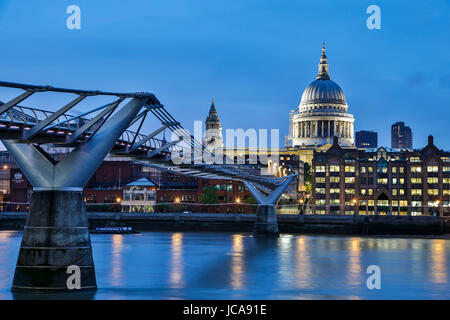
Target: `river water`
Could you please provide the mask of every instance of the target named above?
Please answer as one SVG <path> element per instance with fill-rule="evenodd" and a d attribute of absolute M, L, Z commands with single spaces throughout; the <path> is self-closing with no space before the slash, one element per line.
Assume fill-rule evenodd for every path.
<path fill-rule="evenodd" d="M 145 232 L 131 235 L 91 235 L 98 285 L 99 289 L 92 298 L 97 299 L 450 299 L 450 240 L 438 239 L 387 238 L 344 236 L 283 235 L 277 239 L 256 239 L 245 233 L 173 232 Z M 13 299 L 10 289 L 22 233 L 13 231 L 0 231 L 0 299 Z M 366 283 L 369 276 L 366 269 L 372 265 L 378 266 L 381 272 L 380 289 L 369 289 Z"/>

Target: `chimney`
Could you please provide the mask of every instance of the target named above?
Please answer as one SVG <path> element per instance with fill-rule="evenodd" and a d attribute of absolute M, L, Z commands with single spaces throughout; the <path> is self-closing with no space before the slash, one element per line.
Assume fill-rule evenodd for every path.
<path fill-rule="evenodd" d="M 434 136 L 430 135 L 428 137 L 428 145 L 433 145 L 434 144 L 433 137 Z"/>

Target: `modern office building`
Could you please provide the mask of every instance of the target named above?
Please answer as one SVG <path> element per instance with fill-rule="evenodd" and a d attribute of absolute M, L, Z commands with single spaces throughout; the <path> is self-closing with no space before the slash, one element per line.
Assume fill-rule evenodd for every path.
<path fill-rule="evenodd" d="M 405 126 L 405 122 L 398 122 L 394 124 L 393 124 L 391 128 L 391 148 L 396 149 L 412 149 L 413 147 L 413 137 L 411 128 L 409 126 Z"/>
<path fill-rule="evenodd" d="M 377 148 L 378 144 L 378 136 L 377 132 L 364 130 L 363 130 L 356 132 L 355 136 L 356 138 L 356 147 L 366 149 Z"/>
<path fill-rule="evenodd" d="M 433 142 L 433 137 L 429 136 L 427 146 L 420 150 L 389 151 L 381 147 L 375 151 L 367 151 L 359 149 L 345 149 L 339 146 L 336 138 L 332 147 L 323 152 L 315 151 L 313 159 L 312 172 L 312 213 L 319 214 L 374 215 L 431 215 L 450 216 L 450 152 L 445 152 L 437 148 Z"/>

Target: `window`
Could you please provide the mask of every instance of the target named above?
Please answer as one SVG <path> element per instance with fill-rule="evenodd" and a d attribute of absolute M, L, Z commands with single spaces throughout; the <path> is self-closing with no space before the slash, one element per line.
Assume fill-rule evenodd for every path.
<path fill-rule="evenodd" d="M 365 195 L 366 193 L 366 189 L 361 189 L 360 192 L 361 195 Z"/>
<path fill-rule="evenodd" d="M 340 181 L 340 177 L 330 177 L 330 183 L 339 183 Z"/>
<path fill-rule="evenodd" d="M 446 184 L 450 184 L 450 178 L 443 178 L 443 183 Z"/>
<path fill-rule="evenodd" d="M 325 166 L 316 166 L 315 168 L 315 172 L 325 172 Z"/>
<path fill-rule="evenodd" d="M 411 183 L 414 184 L 420 184 L 422 183 L 422 179 L 420 178 L 411 178 Z"/>
<path fill-rule="evenodd" d="M 443 167 L 442 170 L 444 172 L 450 172 L 450 167 Z"/>
<path fill-rule="evenodd" d="M 412 201 L 411 204 L 412 207 L 421 207 L 422 205 L 422 201 Z"/>
<path fill-rule="evenodd" d="M 408 203 L 408 201 L 404 200 L 400 200 L 402 201 L 399 201 L 400 206 L 403 207 L 407 207 Z"/>
<path fill-rule="evenodd" d="M 355 172 L 355 167 L 353 166 L 345 166 L 345 172 Z"/>
<path fill-rule="evenodd" d="M 325 177 L 316 177 L 316 183 L 325 183 Z"/>
<path fill-rule="evenodd" d="M 449 196 L 450 194 L 450 190 L 448 189 L 444 189 L 443 192 L 444 197 L 445 196 Z"/>
<path fill-rule="evenodd" d="M 355 194 L 355 189 L 345 189 L 345 194 Z"/>
<path fill-rule="evenodd" d="M 392 173 L 397 173 L 397 166 L 396 168 L 395 166 L 391 168 Z"/>
<path fill-rule="evenodd" d="M 368 193 L 369 195 L 373 195 L 373 189 L 368 189 Z"/>
<path fill-rule="evenodd" d="M 400 173 L 404 173 L 404 167 L 399 167 L 399 171 Z"/>
<path fill-rule="evenodd" d="M 411 189 L 411 195 L 422 195 L 422 190 L 420 189 Z"/>
<path fill-rule="evenodd" d="M 392 178 L 392 183 L 393 185 L 397 184 L 397 178 Z"/>
<path fill-rule="evenodd" d="M 317 194 L 325 194 L 325 188 L 317 188 L 315 189 Z"/>
<path fill-rule="evenodd" d="M 428 195 L 438 195 L 438 189 L 428 189 Z"/>
<path fill-rule="evenodd" d="M 316 199 L 316 205 L 325 205 L 325 199 Z"/>
<path fill-rule="evenodd" d="M 410 162 L 420 162 L 420 158 L 418 157 L 411 157 L 410 160 Z"/>
<path fill-rule="evenodd" d="M 330 199 L 330 204 L 333 205 L 340 205 L 340 199 Z"/>
<path fill-rule="evenodd" d="M 330 193 L 339 193 L 340 191 L 340 189 L 338 188 L 330 188 Z"/>
<path fill-rule="evenodd" d="M 396 196 L 398 191 L 396 190 L 398 189 L 392 189 L 392 195 L 395 196 Z"/>
<path fill-rule="evenodd" d="M 330 172 L 337 172 L 341 171 L 339 169 L 339 165 L 330 165 Z"/>
<path fill-rule="evenodd" d="M 405 189 L 399 189 L 399 195 L 405 195 Z"/>
<path fill-rule="evenodd" d="M 345 177 L 345 183 L 355 183 L 355 177 Z"/>
<path fill-rule="evenodd" d="M 438 172 L 438 166 L 428 166 L 427 168 L 427 172 Z"/>
<path fill-rule="evenodd" d="M 360 170 L 361 173 L 366 173 L 366 167 L 361 167 Z"/>
<path fill-rule="evenodd" d="M 437 184 L 438 182 L 438 178 L 436 177 L 428 177 L 427 180 L 428 183 L 431 184 Z"/>
<path fill-rule="evenodd" d="M 404 178 L 400 178 L 399 181 L 399 182 L 402 186 L 405 182 L 405 179 Z"/>
<path fill-rule="evenodd" d="M 369 173 L 373 173 L 373 167 L 368 167 L 368 171 Z"/>
<path fill-rule="evenodd" d="M 411 166 L 411 172 L 415 173 L 419 173 L 422 172 L 422 167 L 420 166 Z"/>
<path fill-rule="evenodd" d="M 389 179 L 386 178 L 377 178 L 377 183 L 380 184 L 387 184 L 387 180 Z"/>

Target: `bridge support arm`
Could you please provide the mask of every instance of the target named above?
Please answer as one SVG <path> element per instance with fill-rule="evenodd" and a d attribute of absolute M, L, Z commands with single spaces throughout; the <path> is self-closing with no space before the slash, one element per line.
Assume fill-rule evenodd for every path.
<path fill-rule="evenodd" d="M 242 181 L 257 202 L 258 203 L 253 234 L 254 237 L 279 237 L 279 230 L 275 206 L 279 198 L 295 177 L 295 175 L 291 175 L 286 178 L 285 181 L 268 195 L 266 196 L 251 183 L 246 181 Z"/>
<path fill-rule="evenodd" d="M 22 241 L 12 287 L 12 291 L 17 292 L 52 291 L 66 291 L 93 290 L 97 288 L 87 216 L 83 193 L 83 187 L 142 107 L 149 98 L 134 98 L 105 122 L 99 130 L 84 143 L 75 148 L 72 152 L 59 162 L 54 161 L 47 153 L 39 147 L 31 144 L 18 143 L 14 141 L 2 141 L 34 188 L 30 203 L 30 211 L 24 229 Z M 76 266 L 80 271 L 80 290 L 71 290 L 67 284 L 68 277 L 73 273 L 67 267 Z"/>

